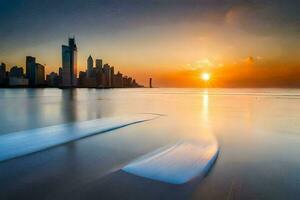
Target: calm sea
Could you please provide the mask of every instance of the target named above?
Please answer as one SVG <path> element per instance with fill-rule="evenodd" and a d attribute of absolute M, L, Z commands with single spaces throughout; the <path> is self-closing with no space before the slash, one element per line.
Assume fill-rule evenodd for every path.
<path fill-rule="evenodd" d="M 30 155 L 0 163 L 0 199 L 300 199 L 300 90 L 296 89 L 154 89 L 111 89 L 107 90 L 87 89 L 64 90 L 56 89 L 0 89 L 0 135 L 13 133 L 17 131 L 87 120 L 140 113 L 153 113 L 165 115 L 158 119 L 90 137 Z M 196 138 L 208 134 L 216 135 L 220 148 L 220 154 L 213 168 L 202 181 L 194 180 L 186 185 L 174 186 L 133 176 L 120 172 L 120 168 L 138 157 L 170 143 L 187 138 Z"/>

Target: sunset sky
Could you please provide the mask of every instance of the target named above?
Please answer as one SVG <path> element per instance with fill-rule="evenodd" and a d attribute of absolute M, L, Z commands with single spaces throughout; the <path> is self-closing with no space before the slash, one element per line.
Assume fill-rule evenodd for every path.
<path fill-rule="evenodd" d="M 147 84 L 149 77 L 153 77 L 154 85 L 161 87 L 198 87 L 204 84 L 212 86 L 251 86 L 251 82 L 261 86 L 276 86 L 280 85 L 289 86 L 300 85 L 300 0 L 146 0 L 63 0 L 0 0 L 0 62 L 4 62 L 10 67 L 14 65 L 25 66 L 25 55 L 35 56 L 40 64 L 46 64 L 47 72 L 57 71 L 61 64 L 61 45 L 67 42 L 68 35 L 75 35 L 78 48 L 78 65 L 80 70 L 86 70 L 86 59 L 90 54 L 95 58 L 102 58 L 104 62 L 113 65 L 116 69 L 134 77 L 142 84 Z M 203 72 L 211 73 L 211 79 L 205 84 L 201 78 Z"/>

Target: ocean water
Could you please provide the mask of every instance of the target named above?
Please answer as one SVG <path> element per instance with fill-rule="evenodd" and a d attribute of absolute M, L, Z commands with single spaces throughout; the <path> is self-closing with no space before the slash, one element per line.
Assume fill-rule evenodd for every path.
<path fill-rule="evenodd" d="M 88 137 L 49 149 L 0 163 L 0 199 L 297 199 L 300 195 L 300 109 L 300 90 L 296 89 L 154 89 L 114 89 L 108 90 L 86 89 L 65 90 L 55 89 L 0 89 L 0 136 L 14 134 L 15 132 L 98 119 L 114 118 L 126 115 L 150 114 L 159 114 L 160 118 Z M 211 136 L 215 136 L 220 148 L 219 156 L 213 167 L 203 179 L 195 179 L 185 184 L 176 186 L 125 173 L 120 169 L 140 157 L 159 148 L 183 140 L 195 140 Z"/>

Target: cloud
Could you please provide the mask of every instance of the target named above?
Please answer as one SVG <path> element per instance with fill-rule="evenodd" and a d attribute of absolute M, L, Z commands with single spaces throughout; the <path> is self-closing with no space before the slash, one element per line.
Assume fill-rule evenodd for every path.
<path fill-rule="evenodd" d="M 214 66 L 213 60 L 212 62 L 210 59 L 206 58 L 201 60 L 196 61 L 196 62 L 199 66 L 200 67 L 210 67 Z"/>
<path fill-rule="evenodd" d="M 189 64 L 187 65 L 189 69 L 193 70 L 206 69 L 214 68 L 219 67 L 223 67 L 224 65 L 224 64 L 219 62 L 215 59 L 205 58 L 198 60 L 191 64 Z"/>
<path fill-rule="evenodd" d="M 253 64 L 255 62 L 255 58 L 252 56 L 248 56 L 250 57 L 246 58 L 245 62 L 249 64 Z"/>
<path fill-rule="evenodd" d="M 242 30 L 253 34 L 266 36 L 267 35 L 276 35 L 289 33 L 290 34 L 294 34 L 299 33 L 300 29 L 298 25 L 300 19 L 299 14 L 299 10 L 295 9 L 295 7 L 300 6 L 300 3 L 292 0 L 289 0 L 284 4 L 278 0 L 271 1 L 265 0 L 258 1 L 252 0 L 246 1 L 241 1 L 241 3 L 233 4 L 227 11 L 224 16 L 224 23 L 231 27 L 237 28 Z"/>
<path fill-rule="evenodd" d="M 256 57 L 252 56 L 250 56 L 242 60 L 244 63 L 251 65 L 260 61 L 263 59 L 261 56 L 254 56 Z"/>

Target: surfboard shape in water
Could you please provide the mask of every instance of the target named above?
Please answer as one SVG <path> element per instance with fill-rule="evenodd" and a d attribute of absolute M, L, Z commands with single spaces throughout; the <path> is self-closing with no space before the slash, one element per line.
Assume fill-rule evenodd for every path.
<path fill-rule="evenodd" d="M 134 124 L 143 122 L 151 120 L 156 118 L 161 115 L 149 114 L 137 114 L 135 115 L 125 116 L 108 118 L 104 118 L 87 121 L 71 123 L 40 128 L 16 132 L 3 135 L 0 136 L 0 161 L 3 161 L 32 153 L 69 142 L 100 133 L 109 131 L 127 126 Z"/>
<path fill-rule="evenodd" d="M 196 177 L 203 177 L 207 173 L 214 163 L 217 157 L 219 150 L 218 145 L 216 141 L 210 142 L 205 141 L 201 142 L 189 142 L 180 142 L 176 144 L 169 146 L 163 148 L 150 153 L 125 166 L 122 170 L 129 173 L 146 178 L 173 184 L 183 184 Z"/>

